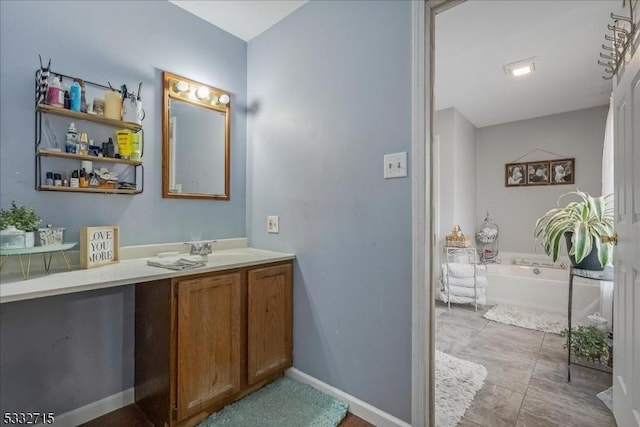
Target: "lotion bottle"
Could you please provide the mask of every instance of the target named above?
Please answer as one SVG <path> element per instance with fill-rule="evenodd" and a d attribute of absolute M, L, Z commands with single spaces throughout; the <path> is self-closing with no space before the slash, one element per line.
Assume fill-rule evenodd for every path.
<path fill-rule="evenodd" d="M 64 107 L 64 91 L 62 87 L 61 82 L 59 77 L 54 77 L 53 82 L 48 86 L 47 97 L 47 104 L 58 107 Z"/>
<path fill-rule="evenodd" d="M 70 87 L 70 110 L 78 112 L 80 111 L 82 103 L 81 104 L 82 98 L 82 92 L 80 84 L 77 82 L 73 82 Z"/>

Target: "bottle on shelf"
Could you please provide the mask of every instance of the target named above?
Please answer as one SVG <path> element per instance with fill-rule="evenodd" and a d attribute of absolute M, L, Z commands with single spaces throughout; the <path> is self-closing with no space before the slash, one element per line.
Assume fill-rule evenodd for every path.
<path fill-rule="evenodd" d="M 83 188 L 87 188 L 89 186 L 88 183 L 86 170 L 83 167 L 80 171 L 79 176 L 79 187 Z"/>
<path fill-rule="evenodd" d="M 54 77 L 53 82 L 48 86 L 47 93 L 46 101 L 49 105 L 57 107 L 64 107 L 64 91 L 59 77 Z"/>
<path fill-rule="evenodd" d="M 88 151 L 89 143 L 88 135 L 86 132 L 82 132 L 84 133 L 81 133 L 79 142 L 78 147 L 78 154 L 87 155 L 88 155 Z"/>
<path fill-rule="evenodd" d="M 70 187 L 77 188 L 79 188 L 79 175 L 77 170 L 74 170 L 72 173 L 70 181 Z"/>
<path fill-rule="evenodd" d="M 115 156 L 115 147 L 112 139 L 111 136 L 108 140 L 108 142 L 104 142 L 102 148 L 103 156 L 105 157 L 114 158 Z"/>
<path fill-rule="evenodd" d="M 133 161 L 140 161 L 141 159 L 142 150 L 140 137 L 140 133 L 133 133 L 131 137 L 131 158 L 129 158 Z"/>
<path fill-rule="evenodd" d="M 66 152 L 71 153 L 77 153 L 77 147 L 78 139 L 77 130 L 74 122 L 71 122 L 67 130 L 65 144 L 65 148 Z"/>
<path fill-rule="evenodd" d="M 86 86 L 83 80 L 75 77 L 74 81 L 80 86 L 81 90 L 81 96 L 80 111 L 85 113 L 89 112 L 89 104 L 87 103 L 86 94 Z"/>
<path fill-rule="evenodd" d="M 64 89 L 64 103 L 63 107 L 66 109 L 70 109 L 70 92 L 68 89 Z"/>
<path fill-rule="evenodd" d="M 78 112 L 81 110 L 82 100 L 81 85 L 77 82 L 73 82 L 70 87 L 69 92 L 70 90 L 70 110 Z"/>
<path fill-rule="evenodd" d="M 131 157 L 132 145 L 132 131 L 125 129 L 116 131 L 116 138 L 118 145 L 118 150 L 119 154 L 122 159 L 128 159 Z"/>

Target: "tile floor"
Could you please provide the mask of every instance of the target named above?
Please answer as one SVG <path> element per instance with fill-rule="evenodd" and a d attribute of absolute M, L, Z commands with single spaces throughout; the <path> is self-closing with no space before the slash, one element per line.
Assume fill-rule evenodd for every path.
<path fill-rule="evenodd" d="M 563 338 L 556 335 L 503 324 L 487 320 L 481 317 L 487 311 L 479 307 L 476 313 L 471 305 L 453 305 L 450 312 L 442 304 L 436 307 L 436 348 L 456 357 L 482 364 L 486 367 L 488 374 L 483 387 L 477 394 L 461 423 L 460 427 L 497 426 L 537 427 L 557 426 L 600 427 L 616 426 L 616 422 L 608 409 L 595 395 L 611 386 L 611 374 L 572 365 L 572 382 L 566 383 L 566 352 L 563 348 Z"/>

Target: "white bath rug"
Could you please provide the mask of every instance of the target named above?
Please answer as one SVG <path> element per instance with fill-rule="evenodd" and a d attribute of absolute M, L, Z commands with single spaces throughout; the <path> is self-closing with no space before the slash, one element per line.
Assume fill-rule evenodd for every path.
<path fill-rule="evenodd" d="M 597 394 L 597 397 L 607 406 L 609 410 L 613 413 L 613 387 L 608 388 L 608 389 L 601 392 Z"/>
<path fill-rule="evenodd" d="M 487 374 L 486 368 L 479 364 L 457 358 L 436 350 L 435 371 L 435 396 L 436 420 L 435 425 L 439 427 L 452 427 L 457 426 L 474 399 L 475 395 L 482 387 Z"/>
<path fill-rule="evenodd" d="M 567 320 L 565 316 L 555 313 L 551 313 L 535 310 L 500 304 L 492 308 L 485 313 L 483 317 L 490 320 L 497 322 L 550 333 L 558 334 L 567 327 Z"/>

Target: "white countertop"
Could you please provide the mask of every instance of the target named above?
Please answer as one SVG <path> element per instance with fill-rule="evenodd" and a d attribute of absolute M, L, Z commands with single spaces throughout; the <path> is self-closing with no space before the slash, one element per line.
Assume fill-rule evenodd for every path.
<path fill-rule="evenodd" d="M 246 247 L 233 249 L 215 250 L 208 258 L 208 264 L 204 267 L 177 271 L 147 265 L 148 258 L 127 259 L 114 264 L 83 270 L 77 270 L 57 273 L 31 279 L 4 283 L 0 283 L 0 303 L 4 303 L 43 297 L 100 289 L 157 280 L 192 275 L 295 259 L 294 254 L 269 251 Z"/>

